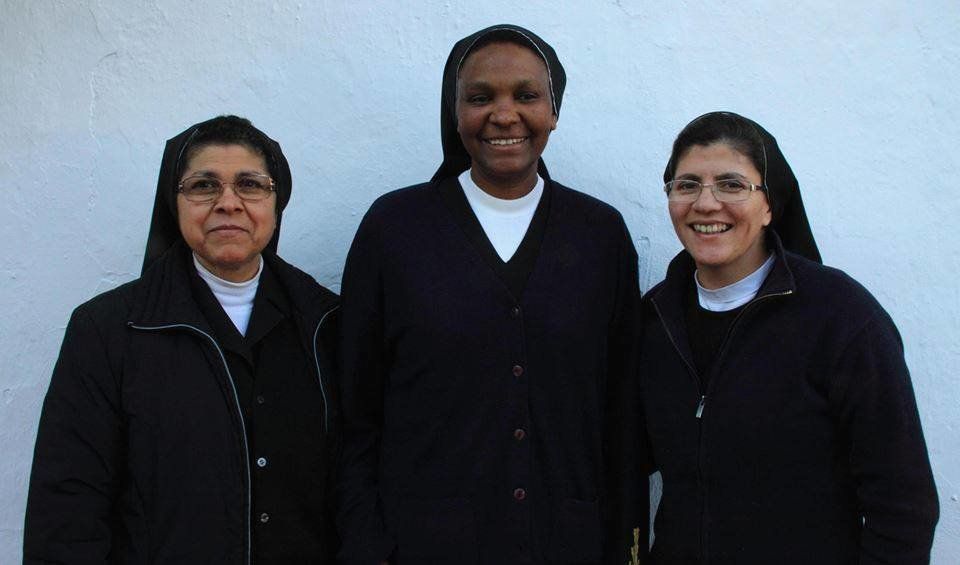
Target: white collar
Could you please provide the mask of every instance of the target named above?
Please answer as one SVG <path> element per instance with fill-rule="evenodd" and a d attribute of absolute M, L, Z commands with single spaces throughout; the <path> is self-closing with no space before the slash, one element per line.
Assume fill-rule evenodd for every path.
<path fill-rule="evenodd" d="M 716 289 L 707 289 L 700 285 L 695 272 L 694 278 L 697 288 L 699 305 L 708 311 L 721 312 L 732 310 L 747 303 L 755 297 L 767 276 L 772 269 L 775 255 L 771 254 L 760 267 L 742 279 L 727 286 Z"/>
<path fill-rule="evenodd" d="M 502 199 L 491 195 L 479 187 L 472 178 L 470 168 L 457 177 L 471 206 L 479 206 L 498 214 L 521 214 L 532 208 L 535 209 L 543 193 L 544 187 L 544 179 L 538 175 L 535 186 L 525 195 L 515 199 Z"/>
<path fill-rule="evenodd" d="M 202 265 L 194 252 L 193 260 L 199 275 L 206 282 L 222 306 L 226 302 L 230 304 L 235 304 L 247 302 L 252 302 L 253 296 L 255 295 L 264 264 L 262 256 L 259 257 L 259 266 L 257 272 L 251 279 L 241 282 L 232 282 L 216 276 Z"/>

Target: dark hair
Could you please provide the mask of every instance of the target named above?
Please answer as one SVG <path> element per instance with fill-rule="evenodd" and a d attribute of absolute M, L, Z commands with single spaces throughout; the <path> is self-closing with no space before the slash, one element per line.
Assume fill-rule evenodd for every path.
<path fill-rule="evenodd" d="M 201 149 L 213 145 L 241 145 L 263 157 L 266 162 L 270 176 L 276 176 L 276 165 L 272 161 L 269 141 L 248 119 L 232 115 L 222 115 L 208 121 L 196 129 L 185 144 L 177 166 L 177 179 L 181 175 L 189 162 Z"/>
<path fill-rule="evenodd" d="M 750 120 L 736 114 L 725 112 L 715 112 L 701 117 L 688 124 L 679 134 L 674 143 L 669 164 L 664 176 L 664 183 L 673 179 L 677 163 L 692 146 L 705 146 L 719 142 L 726 144 L 749 158 L 765 183 L 766 157 L 763 139 L 760 133 Z"/>

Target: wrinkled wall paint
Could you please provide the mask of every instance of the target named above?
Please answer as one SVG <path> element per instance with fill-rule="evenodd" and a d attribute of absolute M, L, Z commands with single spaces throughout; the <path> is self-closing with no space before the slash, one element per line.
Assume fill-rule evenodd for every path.
<path fill-rule="evenodd" d="M 343 258 L 360 217 L 373 199 L 386 190 L 427 179 L 439 161 L 439 79 L 447 51 L 455 40 L 485 25 L 508 21 L 531 27 L 555 46 L 571 77 L 560 122 L 545 156 L 556 178 L 612 203 L 624 213 L 640 253 L 644 289 L 659 279 L 677 248 L 658 181 L 673 137 L 690 118 L 712 109 L 729 109 L 750 115 L 776 135 L 802 183 L 805 201 L 826 262 L 846 270 L 875 293 L 902 330 L 941 497 L 942 516 L 935 546 L 935 563 L 952 563 L 960 553 L 960 446 L 957 439 L 960 387 L 953 372 L 960 363 L 960 297 L 958 252 L 950 234 L 960 212 L 955 180 L 959 168 L 960 108 L 956 94 L 960 72 L 960 11 L 952 0 L 922 0 L 915 3 L 811 0 L 797 2 L 660 0 L 581 3 L 425 0 L 277 3 L 6 0 L 0 8 L 0 239 L 9 243 L 0 263 L 0 445 L 0 563 L 19 561 L 27 480 L 39 409 L 69 313 L 77 304 L 138 275 L 163 140 L 192 123 L 225 111 L 247 116 L 282 143 L 293 167 L 294 194 L 283 225 L 281 253 L 328 285 L 338 289 Z"/>

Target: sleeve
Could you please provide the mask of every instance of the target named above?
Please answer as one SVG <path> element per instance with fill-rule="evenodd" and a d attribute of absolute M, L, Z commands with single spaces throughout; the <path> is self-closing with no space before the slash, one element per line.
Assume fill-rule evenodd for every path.
<path fill-rule="evenodd" d="M 119 478 L 123 468 L 123 426 L 119 403 L 119 392 L 107 355 L 107 349 L 91 318 L 79 308 L 73 315 L 67 327 L 61 349 L 43 405 L 30 480 L 24 531 L 24 563 L 65 563 L 82 564 L 107 563 L 111 551 L 113 506 L 117 496 Z"/>
<path fill-rule="evenodd" d="M 910 378 L 904 359 L 902 341 L 891 319 L 882 310 L 858 332 L 841 356 L 834 400 L 839 417 L 841 432 L 849 441 L 849 457 L 863 523 L 859 561 L 861 565 L 884 564 L 912 565 L 928 563 L 935 525 L 939 515 L 938 501 Z"/>
<path fill-rule="evenodd" d="M 375 235 L 375 223 L 368 214 L 361 224 L 347 257 L 341 291 L 341 361 L 342 365 L 341 394 L 343 437 L 337 493 L 339 507 L 337 521 L 342 543 L 338 561 L 343 564 L 373 565 L 387 559 L 394 549 L 395 541 L 386 526 L 378 488 L 379 453 L 383 420 L 383 405 L 386 363 L 384 349 L 380 252 Z"/>
<path fill-rule="evenodd" d="M 607 404 L 604 436 L 607 477 L 607 503 L 604 511 L 607 531 L 603 561 L 609 564 L 644 563 L 648 548 L 649 530 L 649 481 L 644 468 L 649 457 L 639 387 L 637 368 L 640 322 L 640 299 L 637 254 L 621 217 L 616 307 L 609 331 L 609 373 L 607 383 Z"/>

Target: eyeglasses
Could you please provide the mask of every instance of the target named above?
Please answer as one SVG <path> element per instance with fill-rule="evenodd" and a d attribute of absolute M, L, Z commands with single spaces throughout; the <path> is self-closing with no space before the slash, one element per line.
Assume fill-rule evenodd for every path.
<path fill-rule="evenodd" d="M 752 192 L 767 189 L 762 185 L 756 185 L 741 179 L 732 178 L 730 179 L 722 179 L 713 184 L 703 184 L 697 181 L 686 179 L 675 180 L 665 183 L 664 188 L 670 202 L 691 203 L 696 201 L 704 188 L 709 188 L 717 201 L 729 203 L 746 201 Z"/>
<path fill-rule="evenodd" d="M 254 202 L 266 199 L 275 191 L 274 182 L 268 175 L 256 174 L 245 174 L 236 178 L 233 183 L 223 182 L 218 178 L 202 175 L 194 175 L 182 180 L 178 186 L 178 192 L 182 193 L 187 200 L 196 203 L 211 203 L 219 199 L 227 185 L 231 185 L 236 195 L 242 200 L 248 202 Z"/>

